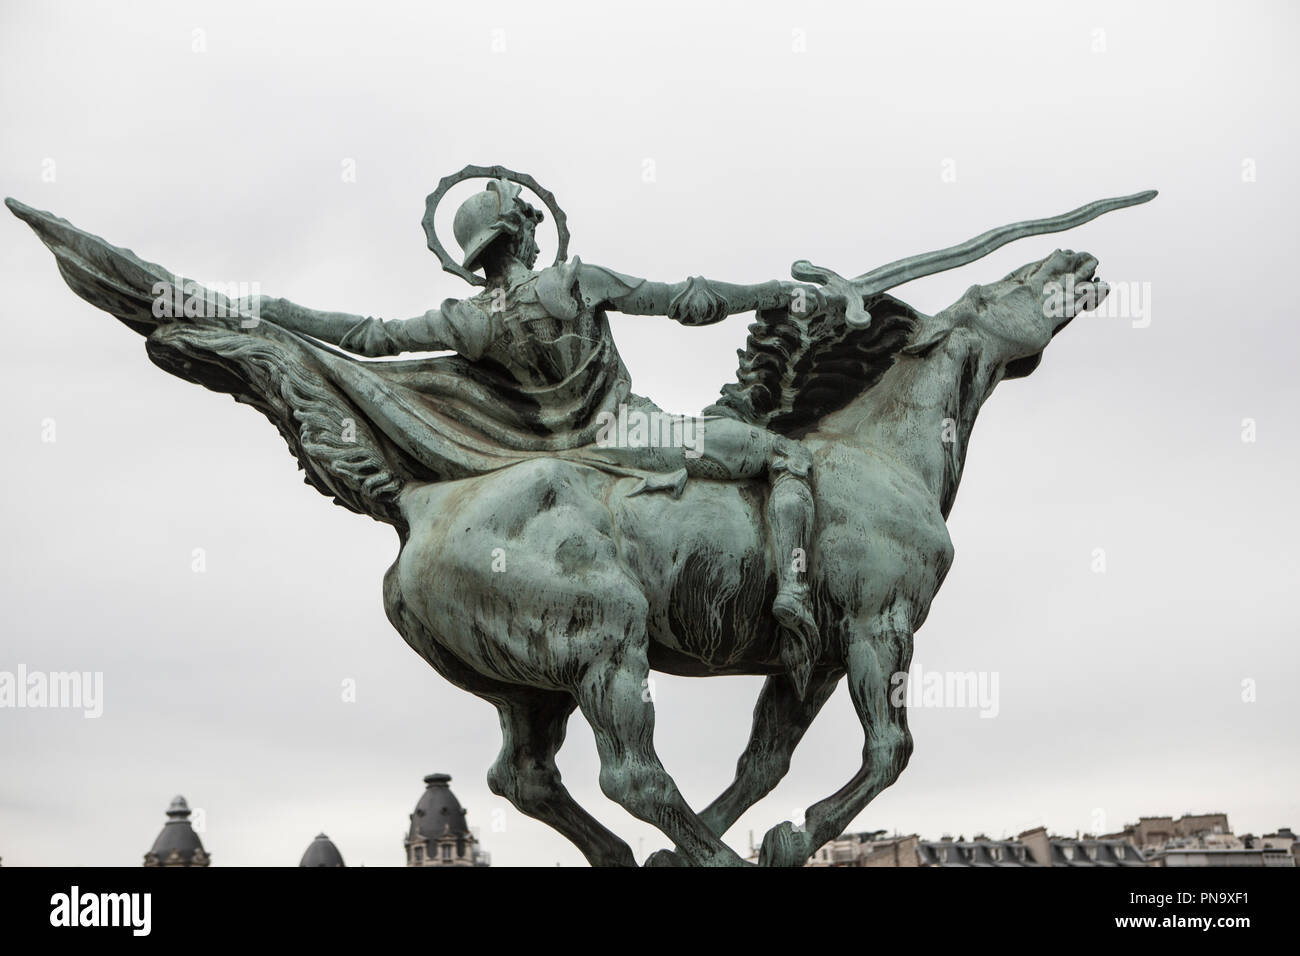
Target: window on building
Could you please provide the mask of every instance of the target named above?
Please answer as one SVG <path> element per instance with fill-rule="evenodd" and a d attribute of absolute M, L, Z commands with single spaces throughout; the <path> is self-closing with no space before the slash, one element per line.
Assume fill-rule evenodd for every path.
<path fill-rule="evenodd" d="M 414 861 L 418 863 L 422 862 L 424 858 L 424 848 L 421 846 L 416 846 L 413 851 L 414 857 Z"/>
<path fill-rule="evenodd" d="M 1117 858 L 1122 859 L 1126 859 L 1126 848 L 1123 846 L 1115 846 L 1114 849 L 1114 853 Z"/>
<path fill-rule="evenodd" d="M 1075 852 L 1073 846 L 1063 846 L 1061 849 L 1062 853 L 1066 860 L 1073 860 Z"/>
<path fill-rule="evenodd" d="M 1004 855 L 1001 847 L 994 846 L 989 848 L 990 857 L 995 861 L 1000 861 Z"/>
<path fill-rule="evenodd" d="M 1096 861 L 1098 854 L 1098 847 L 1095 845 L 1090 845 L 1085 848 L 1086 853 L 1090 860 Z"/>
<path fill-rule="evenodd" d="M 442 848 L 442 860 L 450 862 L 451 860 L 451 844 L 445 844 Z"/>

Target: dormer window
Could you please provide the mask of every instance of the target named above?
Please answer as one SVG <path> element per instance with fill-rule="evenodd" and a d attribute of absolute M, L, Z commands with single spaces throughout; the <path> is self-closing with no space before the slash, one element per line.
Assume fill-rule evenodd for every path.
<path fill-rule="evenodd" d="M 995 861 L 1001 861 L 1003 857 L 1003 851 L 1001 847 L 993 846 L 988 849 L 990 857 Z"/>
<path fill-rule="evenodd" d="M 1117 846 L 1113 848 L 1114 855 L 1119 859 L 1126 859 L 1126 848 L 1123 846 Z"/>
<path fill-rule="evenodd" d="M 1090 845 L 1085 848 L 1086 853 L 1090 860 L 1096 861 L 1098 854 L 1098 849 L 1096 845 Z"/>
<path fill-rule="evenodd" d="M 423 846 L 417 846 L 413 848 L 414 860 L 417 864 L 423 862 L 424 856 L 424 850 Z"/>
<path fill-rule="evenodd" d="M 1071 861 L 1074 859 L 1075 852 L 1075 848 L 1071 846 L 1061 846 L 1061 852 L 1066 860 Z"/>

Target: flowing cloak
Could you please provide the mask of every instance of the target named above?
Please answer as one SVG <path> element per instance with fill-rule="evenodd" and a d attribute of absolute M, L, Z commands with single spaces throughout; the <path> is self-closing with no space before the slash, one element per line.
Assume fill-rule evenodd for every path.
<path fill-rule="evenodd" d="M 515 294 L 522 309 L 500 315 L 471 301 L 449 301 L 426 317 L 462 353 L 406 361 L 368 361 L 354 358 L 313 339 L 251 316 L 246 301 L 180 278 L 53 215 L 7 199 L 13 212 L 29 224 L 53 253 L 62 276 L 75 293 L 145 336 L 148 356 L 164 370 L 254 406 L 276 424 L 312 485 L 348 509 L 401 525 L 398 494 L 406 483 L 452 480 L 484 474 L 534 457 L 562 458 L 640 480 L 633 490 L 680 490 L 685 474 L 631 468 L 603 459 L 594 445 L 598 433 L 623 405 L 653 408 L 646 400 L 630 394 L 630 378 L 614 346 L 601 303 L 636 280 L 574 261 L 544 271 Z"/>

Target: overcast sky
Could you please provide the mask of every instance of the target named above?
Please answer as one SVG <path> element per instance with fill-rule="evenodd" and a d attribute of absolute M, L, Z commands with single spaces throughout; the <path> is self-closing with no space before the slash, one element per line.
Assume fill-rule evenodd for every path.
<path fill-rule="evenodd" d="M 1224 810 L 1239 833 L 1300 825 L 1297 755 L 1297 310 L 1297 7 L 1280 3 L 639 4 L 625 15 L 600 4 L 151 4 L 9 2 L 0 11 L 0 190 L 199 280 L 248 281 L 309 306 L 389 317 L 413 316 L 468 288 L 440 270 L 419 229 L 426 193 L 465 163 L 500 163 L 534 174 L 564 205 L 581 259 L 657 280 L 787 278 L 790 261 L 805 257 L 850 275 L 1020 219 L 1057 214 L 1091 200 L 1158 187 L 1160 198 L 1061 236 L 1020 241 L 976 264 L 896 290 L 926 312 L 1059 246 L 1092 251 L 1104 278 L 1148 293 L 1149 318 L 1086 316 L 1057 337 L 1034 376 L 1003 385 L 983 409 L 950 525 L 957 560 L 915 645 L 922 670 L 998 673 L 998 716 L 971 709 L 913 708 L 914 755 L 905 774 L 855 821 L 855 828 L 958 835 L 1111 830 L 1142 815 Z M 446 771 L 496 865 L 583 864 L 574 846 L 488 792 L 484 778 L 501 741 L 494 709 L 445 682 L 404 644 L 383 616 L 380 583 L 398 548 L 392 529 L 344 511 L 304 485 L 277 432 L 257 413 L 157 370 L 135 334 L 71 294 L 28 227 L 6 216 L 0 224 L 4 476 L 0 670 L 104 672 L 103 717 L 64 710 L 0 710 L 0 854 L 5 864 L 139 865 L 177 792 L 205 813 L 204 841 L 216 865 L 294 865 L 318 830 L 333 837 L 349 865 L 401 865 L 403 832 L 428 772 Z M 689 801 L 700 809 L 731 780 L 760 679 L 658 679 L 658 750 Z M 748 316 L 701 330 L 653 318 L 614 318 L 614 332 L 637 389 L 674 411 L 699 411 L 733 375 Z M 863 735 L 841 687 L 796 754 L 789 778 L 728 834 L 736 847 L 837 789 L 856 769 Z M 576 717 L 559 761 L 570 791 L 644 855 L 668 842 L 600 795 L 592 735 Z M 356 681 L 356 702 L 341 701 L 342 681 Z"/>

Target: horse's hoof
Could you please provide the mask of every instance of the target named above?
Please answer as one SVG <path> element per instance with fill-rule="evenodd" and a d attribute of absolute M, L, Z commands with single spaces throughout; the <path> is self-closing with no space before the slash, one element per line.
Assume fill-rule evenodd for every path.
<path fill-rule="evenodd" d="M 786 821 L 774 827 L 765 834 L 759 854 L 759 865 L 773 867 L 802 867 L 811 855 L 810 836 L 806 831 L 795 829 L 792 823 Z"/>
<path fill-rule="evenodd" d="M 688 865 L 684 859 L 677 853 L 670 850 L 664 849 L 655 852 L 648 857 L 644 864 L 645 867 L 684 867 Z"/>

